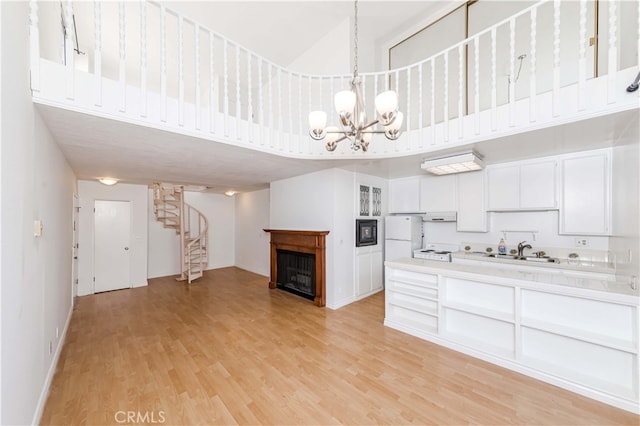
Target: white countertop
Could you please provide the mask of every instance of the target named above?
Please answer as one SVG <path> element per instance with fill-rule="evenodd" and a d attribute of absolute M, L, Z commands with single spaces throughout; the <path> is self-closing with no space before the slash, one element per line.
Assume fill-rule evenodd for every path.
<path fill-rule="evenodd" d="M 632 289 L 628 282 L 616 281 L 614 274 L 605 274 L 599 271 L 580 270 L 584 273 L 577 274 L 575 268 L 570 269 L 557 267 L 549 269 L 548 264 L 522 265 L 505 264 L 505 260 L 484 261 L 480 260 L 461 263 L 451 262 L 443 262 L 412 258 L 404 258 L 386 262 L 384 266 L 418 272 L 456 276 L 473 279 L 472 275 L 482 275 L 491 277 L 498 281 L 513 280 L 528 282 L 535 288 L 536 284 L 544 286 L 549 285 L 581 289 L 588 291 L 605 292 L 614 295 L 634 296 L 636 299 L 640 295 L 640 291 Z"/>
<path fill-rule="evenodd" d="M 596 262 L 580 260 L 570 264 L 567 259 L 558 259 L 561 263 L 549 262 L 538 262 L 526 261 L 529 263 L 523 264 L 523 260 L 512 259 L 508 258 L 497 258 L 484 256 L 484 253 L 466 252 L 461 251 L 452 253 L 453 261 L 460 260 L 470 260 L 482 262 L 486 262 L 496 264 L 506 264 L 529 267 L 543 268 L 551 270 L 561 270 L 574 271 L 582 273 L 588 273 L 615 274 L 615 269 L 605 262 Z"/>

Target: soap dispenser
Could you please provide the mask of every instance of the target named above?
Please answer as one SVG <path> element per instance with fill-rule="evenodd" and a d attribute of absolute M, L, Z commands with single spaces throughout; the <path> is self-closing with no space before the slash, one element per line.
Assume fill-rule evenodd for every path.
<path fill-rule="evenodd" d="M 506 254 L 506 246 L 505 242 L 503 238 L 501 238 L 498 246 L 498 250 L 499 254 L 503 255 Z"/>

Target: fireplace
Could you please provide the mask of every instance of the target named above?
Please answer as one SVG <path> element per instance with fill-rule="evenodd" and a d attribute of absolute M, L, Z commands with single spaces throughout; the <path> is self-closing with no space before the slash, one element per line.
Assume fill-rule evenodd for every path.
<path fill-rule="evenodd" d="M 271 266 L 269 287 L 273 289 L 278 288 L 312 300 L 317 307 L 325 306 L 326 283 L 325 238 L 329 231 L 278 230 L 273 229 L 263 229 L 271 234 L 270 246 L 271 246 L 270 262 Z"/>
<path fill-rule="evenodd" d="M 276 250 L 277 254 L 277 274 L 276 287 L 308 299 L 314 300 L 315 296 L 315 254 L 295 252 L 287 250 Z"/>

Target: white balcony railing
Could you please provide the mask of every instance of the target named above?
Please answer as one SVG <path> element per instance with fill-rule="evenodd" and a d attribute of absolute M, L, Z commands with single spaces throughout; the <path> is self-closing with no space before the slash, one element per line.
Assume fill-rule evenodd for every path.
<path fill-rule="evenodd" d="M 59 3 L 30 1 L 31 79 L 33 101 L 286 156 L 310 158 L 390 157 L 432 151 L 627 109 L 639 107 L 638 93 L 630 94 L 624 90 L 640 67 L 640 60 L 623 68 L 618 54 L 622 42 L 640 51 L 640 18 L 634 31 L 621 31 L 618 22 L 620 0 L 600 1 L 600 7 L 608 7 L 608 32 L 601 35 L 600 44 L 606 55 L 606 74 L 594 77 L 594 59 L 588 55 L 587 19 L 588 1 L 570 2 L 544 0 L 420 62 L 398 69 L 361 75 L 365 100 L 373 101 L 377 93 L 392 88 L 399 92 L 406 123 L 402 137 L 396 142 L 374 139 L 367 154 L 352 153 L 346 143 L 332 153 L 325 152 L 324 144 L 308 137 L 307 115 L 312 110 L 332 111 L 332 94 L 349 87 L 351 75 L 308 75 L 289 71 L 157 2 L 64 2 L 63 13 L 67 31 L 62 36 Z M 517 82 L 510 78 L 505 86 L 498 64 L 506 61 L 509 76 L 516 75 L 516 45 L 526 48 L 529 65 Z M 91 46 L 85 54 L 74 53 L 74 35 L 78 30 Z M 635 0 L 637 12 L 640 17 L 640 1 Z"/>

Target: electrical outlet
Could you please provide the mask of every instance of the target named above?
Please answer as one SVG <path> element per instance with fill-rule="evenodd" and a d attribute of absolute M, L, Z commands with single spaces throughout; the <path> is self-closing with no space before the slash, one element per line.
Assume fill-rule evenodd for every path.
<path fill-rule="evenodd" d="M 578 247 L 585 247 L 589 245 L 588 241 L 586 238 L 578 237 L 579 238 L 575 238 L 575 246 Z"/>

